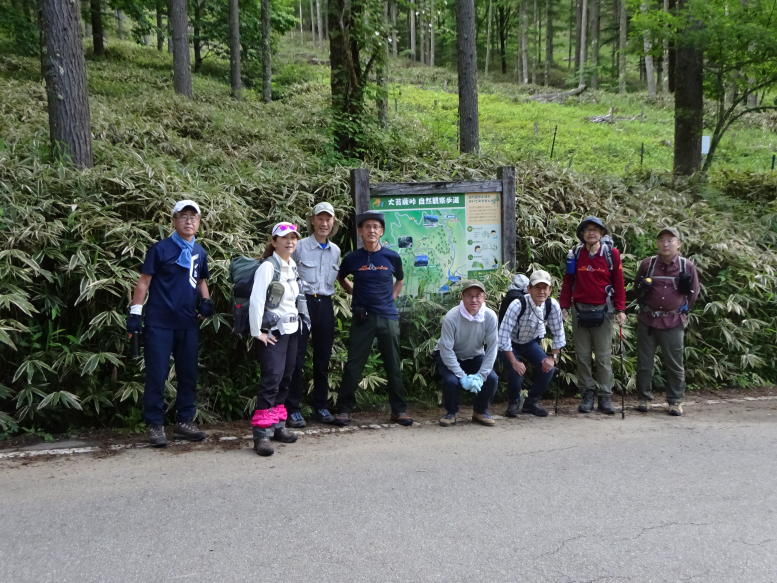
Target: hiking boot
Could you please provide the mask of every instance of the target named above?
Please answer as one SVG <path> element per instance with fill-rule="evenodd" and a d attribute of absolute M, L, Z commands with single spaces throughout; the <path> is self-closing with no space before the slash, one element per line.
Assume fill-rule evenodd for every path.
<path fill-rule="evenodd" d="M 266 457 L 274 454 L 274 449 L 272 445 L 268 436 L 262 434 L 262 436 L 254 438 L 254 451 L 260 456 Z"/>
<path fill-rule="evenodd" d="M 528 401 L 524 403 L 522 410 L 523 413 L 530 414 L 540 417 L 544 417 L 548 416 L 548 412 L 542 406 L 535 402 L 528 402 Z"/>
<path fill-rule="evenodd" d="M 202 431 L 192 422 L 178 422 L 174 427 L 174 435 L 189 441 L 201 441 L 206 438 L 206 434 Z"/>
<path fill-rule="evenodd" d="M 589 413 L 593 410 L 594 400 L 594 392 L 589 390 L 584 392 L 580 405 L 578 407 L 578 411 L 581 413 Z"/>
<path fill-rule="evenodd" d="M 163 425 L 151 425 L 148 429 L 148 439 L 150 444 L 154 447 L 164 447 L 168 445 L 168 442 Z"/>
<path fill-rule="evenodd" d="M 612 405 L 612 400 L 610 395 L 602 395 L 598 397 L 598 410 L 603 413 L 609 415 L 614 415 L 615 411 Z"/>
<path fill-rule="evenodd" d="M 441 417 L 439 421 L 439 425 L 443 427 L 448 427 L 456 424 L 457 419 L 455 413 L 447 413 Z"/>
<path fill-rule="evenodd" d="M 669 404 L 668 414 L 672 416 L 683 416 L 684 412 L 683 411 L 682 403 Z"/>
<path fill-rule="evenodd" d="M 413 418 L 408 415 L 407 412 L 404 411 L 399 413 L 392 413 L 390 418 L 391 422 L 399 424 L 403 426 L 411 426 L 413 423 Z"/>
<path fill-rule="evenodd" d="M 486 426 L 495 426 L 495 421 L 491 415 L 487 412 L 479 413 L 475 412 L 472 417 L 472 421 L 480 424 Z"/>
<path fill-rule="evenodd" d="M 514 418 L 518 416 L 519 412 L 519 401 L 513 400 L 508 402 L 507 408 L 503 416 L 510 418 Z"/>
<path fill-rule="evenodd" d="M 644 399 L 641 399 L 635 409 L 639 412 L 645 413 L 649 411 L 649 401 Z"/>
<path fill-rule="evenodd" d="M 349 425 L 351 422 L 351 417 L 349 413 L 339 413 L 334 416 L 334 424 L 343 427 Z"/>
<path fill-rule="evenodd" d="M 284 427 L 276 427 L 272 439 L 279 442 L 284 443 L 292 443 L 296 442 L 298 438 L 296 434 L 290 432 Z"/>
<path fill-rule="evenodd" d="M 316 410 L 313 414 L 313 418 L 316 420 L 326 424 L 332 424 L 336 423 L 336 418 L 328 409 L 324 408 Z"/>
<path fill-rule="evenodd" d="M 295 411 L 290 413 L 285 423 L 286 427 L 293 428 L 303 428 L 306 426 L 306 422 L 303 416 L 300 411 Z"/>

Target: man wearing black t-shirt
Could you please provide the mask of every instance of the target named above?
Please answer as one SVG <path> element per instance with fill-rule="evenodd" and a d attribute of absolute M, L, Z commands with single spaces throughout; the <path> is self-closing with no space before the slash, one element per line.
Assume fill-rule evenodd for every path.
<path fill-rule="evenodd" d="M 355 392 L 375 338 L 386 370 L 392 421 L 405 426 L 413 424 L 412 418 L 407 414 L 400 366 L 399 345 L 399 316 L 395 301 L 402 288 L 404 276 L 400 257 L 396 252 L 381 245 L 380 241 L 385 229 L 384 215 L 376 212 L 366 212 L 358 215 L 356 219 L 358 232 L 363 242 L 362 247 L 346 255 L 340 265 L 338 280 L 346 291 L 352 293 L 352 319 L 348 356 L 338 396 L 339 413 L 336 417 L 337 424 L 346 425 L 351 421 L 350 415 L 355 403 Z M 353 283 L 345 278 L 350 274 L 353 278 Z"/>
<path fill-rule="evenodd" d="M 200 224 L 200 209 L 196 202 L 189 200 L 177 201 L 173 209 L 173 224 L 175 231 L 167 238 L 154 244 L 148 251 L 132 296 L 127 325 L 128 335 L 143 334 L 145 353 L 145 383 L 143 401 L 143 417 L 149 429 L 149 442 L 156 447 L 168 445 L 164 429 L 164 391 L 171 354 L 175 362 L 177 383 L 175 436 L 192 441 L 200 441 L 206 437 L 192 422 L 196 412 L 196 391 L 199 325 L 198 316 L 207 317 L 214 315 L 206 280 L 209 276 L 206 251 L 194 240 Z"/>

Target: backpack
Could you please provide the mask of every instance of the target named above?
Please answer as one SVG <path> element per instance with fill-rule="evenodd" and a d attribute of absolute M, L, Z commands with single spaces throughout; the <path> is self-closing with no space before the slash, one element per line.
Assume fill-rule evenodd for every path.
<path fill-rule="evenodd" d="M 232 284 L 233 306 L 233 334 L 240 336 L 250 335 L 249 312 L 249 301 L 256 271 L 263 262 L 269 260 L 273 265 L 273 277 L 268 289 L 268 298 L 272 285 L 280 280 L 280 265 L 277 259 L 273 256 L 263 259 L 257 259 L 244 256 L 237 256 L 230 261 L 229 272 L 229 280 Z"/>
<path fill-rule="evenodd" d="M 510 305 L 514 300 L 519 299 L 521 302 L 521 309 L 516 320 L 520 320 L 526 309 L 527 304 L 524 297 L 528 292 L 528 287 L 524 286 L 525 287 L 509 289 L 508 290 L 500 305 L 498 317 L 498 323 L 501 324 L 505 314 Z M 545 306 L 544 321 L 547 322 L 551 309 L 550 297 L 545 300 Z M 526 283 L 528 284 L 528 278 L 526 278 Z M 520 276 L 520 274 L 515 275 Z M 515 277 L 513 281 L 515 282 Z"/>
<path fill-rule="evenodd" d="M 686 296 L 690 295 L 691 291 L 691 279 L 686 266 L 687 262 L 685 257 L 680 256 L 680 275 L 672 278 L 677 280 L 677 291 Z M 654 255 L 650 259 L 648 270 L 643 278 L 653 278 L 654 269 L 658 259 L 658 255 Z M 641 284 L 639 286 L 638 301 L 642 306 L 645 293 L 647 292 L 647 288 Z"/>
<path fill-rule="evenodd" d="M 601 238 L 600 244 L 611 274 L 614 268 L 614 264 L 612 254 L 612 250 L 614 245 L 612 240 L 608 235 L 606 235 Z M 578 243 L 569 253 L 573 255 L 576 263 L 579 260 L 580 254 L 585 245 L 582 243 Z"/>

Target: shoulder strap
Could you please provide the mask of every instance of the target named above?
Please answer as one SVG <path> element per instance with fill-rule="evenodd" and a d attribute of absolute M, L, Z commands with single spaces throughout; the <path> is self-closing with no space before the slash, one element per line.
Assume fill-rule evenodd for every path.
<path fill-rule="evenodd" d="M 272 263 L 273 267 L 273 275 L 272 282 L 276 282 L 280 280 L 280 271 L 281 267 L 279 261 L 274 255 L 270 255 L 267 259 Z"/>
<path fill-rule="evenodd" d="M 614 268 L 614 264 L 612 256 L 612 246 L 609 242 L 600 243 L 603 253 L 608 264 L 609 270 L 612 272 Z M 584 246 L 581 242 L 574 249 L 574 254 L 576 259 L 580 259 L 579 258 L 581 251 Z"/>
<path fill-rule="evenodd" d="M 650 260 L 647 272 L 645 277 L 652 277 L 657 259 L 657 255 L 655 255 L 650 258 Z"/>
<path fill-rule="evenodd" d="M 545 302 L 544 321 L 546 322 L 548 321 L 552 306 L 551 299 L 552 298 L 548 297 Z"/>
<path fill-rule="evenodd" d="M 521 295 L 518 299 L 519 299 L 521 306 L 520 312 L 519 313 L 516 319 L 516 325 L 520 319 L 523 315 L 526 309 L 527 305 L 525 297 L 525 295 Z"/>
<path fill-rule="evenodd" d="M 686 269 L 686 258 L 681 256 L 680 259 L 680 274 L 681 276 L 685 276 L 687 274 Z"/>

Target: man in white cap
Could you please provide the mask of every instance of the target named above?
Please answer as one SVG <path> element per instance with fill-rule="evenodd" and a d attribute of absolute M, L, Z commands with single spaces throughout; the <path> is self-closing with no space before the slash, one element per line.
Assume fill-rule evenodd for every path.
<path fill-rule="evenodd" d="M 461 302 L 443 317 L 441 334 L 435 349 L 435 358 L 441 379 L 443 405 L 446 411 L 438 423 L 444 427 L 454 425 L 459 408 L 459 389 L 474 392 L 472 421 L 491 427 L 496 423 L 488 410 L 498 384 L 498 378 L 493 369 L 498 349 L 497 331 L 498 326 L 496 313 L 485 305 L 486 291 L 484 285 L 476 280 L 462 281 Z"/>
<path fill-rule="evenodd" d="M 509 417 L 517 416 L 520 391 L 527 368 L 526 362 L 534 368 L 534 378 L 531 388 L 523 405 L 523 412 L 542 417 L 547 416 L 547 412 L 539 403 L 555 373 L 560 351 L 565 346 L 566 342 L 561 309 L 558 302 L 551 297 L 552 281 L 550 274 L 542 270 L 535 270 L 529 279 L 528 293 L 514 300 L 509 306 L 499 327 L 499 347 L 508 364 L 508 408 L 505 414 Z M 550 354 L 546 353 L 540 343 L 546 335 L 546 325 L 553 338 Z"/>
<path fill-rule="evenodd" d="M 206 437 L 193 422 L 196 411 L 197 361 L 199 338 L 199 317 L 209 317 L 214 314 L 206 280 L 209 276 L 206 251 L 194 240 L 200 225 L 200 207 L 193 200 L 180 200 L 172 208 L 173 232 L 170 237 L 156 243 L 148 251 L 141 269 L 141 274 L 134 290 L 127 320 L 127 331 L 130 336 L 144 334 L 145 382 L 143 401 L 143 417 L 149 429 L 149 442 L 156 447 L 164 447 L 167 443 L 164 427 L 164 390 L 169 368 L 169 360 L 172 354 L 175 363 L 177 384 L 175 436 L 192 441 L 200 441 Z"/>
<path fill-rule="evenodd" d="M 311 322 L 311 330 L 305 330 L 299 338 L 296 367 L 285 404 L 288 414 L 286 425 L 293 428 L 305 428 L 306 422 L 300 410 L 300 406 L 305 387 L 303 372 L 308 341 L 312 339 L 313 359 L 313 390 L 311 395 L 314 419 L 329 424 L 335 423 L 335 419 L 328 407 L 329 384 L 328 379 L 328 369 L 334 340 L 335 322 L 332 298 L 335 292 L 334 284 L 337 278 L 341 254 L 340 248 L 330 239 L 338 230 L 333 206 L 328 202 L 319 202 L 308 218 L 308 229 L 312 234 L 299 242 L 292 256 L 296 263 L 298 272 L 302 281 L 302 291 L 306 294 L 307 304 Z"/>

